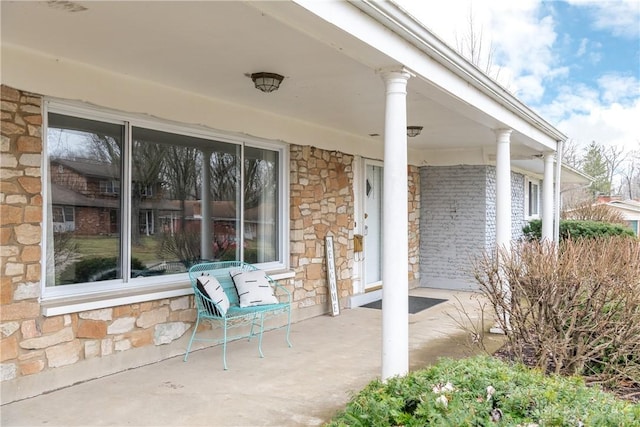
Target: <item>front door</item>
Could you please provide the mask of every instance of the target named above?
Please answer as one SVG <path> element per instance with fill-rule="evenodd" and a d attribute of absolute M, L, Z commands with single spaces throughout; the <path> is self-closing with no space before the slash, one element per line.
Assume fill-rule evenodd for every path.
<path fill-rule="evenodd" d="M 365 194 L 364 213 L 364 275 L 365 291 L 380 286 L 382 278 L 381 264 L 382 245 L 383 241 L 382 230 L 383 184 L 383 168 L 381 163 L 365 162 L 365 181 L 364 190 Z"/>

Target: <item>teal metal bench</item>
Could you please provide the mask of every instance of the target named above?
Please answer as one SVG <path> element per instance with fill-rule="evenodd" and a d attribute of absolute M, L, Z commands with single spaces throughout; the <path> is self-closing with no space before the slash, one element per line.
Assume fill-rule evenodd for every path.
<path fill-rule="evenodd" d="M 265 331 L 264 321 L 269 318 L 280 315 L 287 315 L 287 321 L 285 325 L 270 327 L 267 331 L 275 329 L 286 328 L 286 341 L 289 347 L 293 346 L 289 340 L 291 319 L 291 293 L 276 281 L 267 276 L 274 290 L 274 294 L 280 303 L 245 307 L 240 307 L 238 293 L 229 272 L 240 270 L 245 271 L 254 271 L 258 270 L 254 265 L 239 261 L 222 261 L 220 262 L 207 262 L 193 265 L 188 272 L 194 294 L 197 313 L 197 319 L 184 358 L 186 362 L 194 341 L 202 341 L 222 343 L 223 349 L 223 367 L 227 370 L 226 352 L 227 342 L 243 338 L 250 340 L 258 335 L 258 349 L 260 357 L 264 357 L 262 350 L 262 338 Z M 231 305 L 224 315 L 220 315 L 220 310 L 215 302 L 203 293 L 198 287 L 197 279 L 204 274 L 215 277 L 222 286 Z M 200 322 L 208 322 L 221 325 L 223 337 L 214 339 L 196 337 Z M 241 332 L 233 336 L 229 335 L 229 330 L 233 328 L 248 327 L 249 332 Z"/>

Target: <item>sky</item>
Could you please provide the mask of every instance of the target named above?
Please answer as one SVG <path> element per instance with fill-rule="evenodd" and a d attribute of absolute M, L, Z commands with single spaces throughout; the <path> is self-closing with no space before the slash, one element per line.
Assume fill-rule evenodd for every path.
<path fill-rule="evenodd" d="M 584 147 L 593 141 L 606 146 L 613 145 L 626 151 L 640 150 L 640 0 L 584 0 L 548 1 L 526 0 L 449 0 L 442 2 L 424 0 L 393 0 L 455 49 L 470 33 L 470 21 L 474 23 L 474 32 L 482 41 L 483 52 L 493 51 L 488 73 L 517 97 L 562 132 L 578 147 Z M 488 55 L 484 54 L 480 67 L 486 71 Z"/>

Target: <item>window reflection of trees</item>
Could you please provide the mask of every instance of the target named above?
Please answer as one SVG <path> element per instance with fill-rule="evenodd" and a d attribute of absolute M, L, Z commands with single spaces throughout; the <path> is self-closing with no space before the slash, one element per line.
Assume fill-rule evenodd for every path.
<path fill-rule="evenodd" d="M 255 263 L 257 250 L 265 250 L 271 254 L 260 259 L 274 260 L 278 173 L 278 153 L 274 151 L 143 128 L 95 121 L 50 113 L 47 146 L 51 183 L 68 191 L 64 195 L 76 194 L 67 205 L 69 216 L 50 200 L 50 228 L 55 235 L 51 240 L 52 265 L 56 275 L 55 284 L 79 283 L 75 271 L 83 261 L 114 258 L 116 275 L 104 275 L 92 280 L 122 278 L 123 254 L 131 255 L 131 276 L 174 273 L 179 270 L 162 270 L 165 265 L 182 264 L 180 271 L 206 256 L 215 259 L 238 259 L 244 249 L 246 259 Z M 103 240 L 88 252 L 78 246 L 83 240 Z M 131 152 L 127 152 L 123 143 L 127 128 L 132 132 Z M 125 212 L 130 222 L 127 227 L 120 228 Z M 89 215 L 94 222 L 107 225 L 92 226 L 87 220 Z M 56 228 L 64 227 L 65 235 L 58 235 Z M 258 247 L 259 238 L 267 243 Z M 47 286 L 54 284 L 48 277 Z M 244 149 L 244 163 L 240 160 Z M 66 272 L 60 280 L 60 271 Z M 129 163 L 130 169 L 123 169 Z"/>

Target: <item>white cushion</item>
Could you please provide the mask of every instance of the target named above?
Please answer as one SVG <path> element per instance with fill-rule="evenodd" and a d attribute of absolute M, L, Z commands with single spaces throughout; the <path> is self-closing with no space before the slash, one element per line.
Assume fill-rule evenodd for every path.
<path fill-rule="evenodd" d="M 217 310 L 219 315 L 224 316 L 229 308 L 230 304 L 229 300 L 222 286 L 215 277 L 207 275 L 203 275 L 197 278 L 199 289 L 216 304 Z"/>
<path fill-rule="evenodd" d="M 247 307 L 260 305 L 275 304 L 280 303 L 273 293 L 273 289 L 265 272 L 257 270 L 255 271 L 231 271 L 230 274 L 234 282 L 239 298 L 239 303 L 240 307 Z"/>

